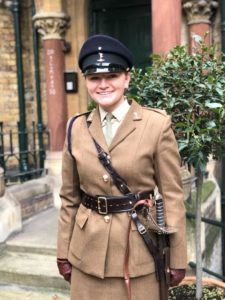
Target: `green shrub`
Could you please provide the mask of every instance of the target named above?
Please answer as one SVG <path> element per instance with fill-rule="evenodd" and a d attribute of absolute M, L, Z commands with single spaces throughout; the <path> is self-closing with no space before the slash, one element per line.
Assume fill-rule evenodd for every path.
<path fill-rule="evenodd" d="M 222 59 L 218 54 L 214 46 L 206 47 L 199 37 L 195 37 L 198 44 L 195 55 L 190 55 L 185 46 L 177 46 L 164 58 L 157 55 L 152 56 L 153 65 L 148 67 L 144 71 L 140 69 L 134 69 L 132 72 L 132 78 L 128 92 L 128 97 L 136 99 L 140 104 L 166 110 L 171 115 L 180 153 L 184 161 L 204 169 L 211 153 L 215 159 L 221 156 L 225 151 L 225 64 Z"/>

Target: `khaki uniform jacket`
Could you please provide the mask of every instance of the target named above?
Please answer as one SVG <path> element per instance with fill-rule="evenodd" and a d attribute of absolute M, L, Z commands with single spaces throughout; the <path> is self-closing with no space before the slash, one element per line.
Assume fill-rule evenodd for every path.
<path fill-rule="evenodd" d="M 112 164 L 117 171 L 126 181 L 131 191 L 135 193 L 152 190 L 157 186 L 164 199 L 165 217 L 167 225 L 176 227 L 178 231 L 170 237 L 171 252 L 170 263 L 171 268 L 186 268 L 185 210 L 183 200 L 183 193 L 180 172 L 180 159 L 174 134 L 171 128 L 171 122 L 169 117 L 160 111 L 143 108 L 133 100 L 131 106 L 108 148 L 102 131 L 100 117 L 98 109 L 94 110 L 88 117 L 89 129 L 87 128 L 86 115 L 79 116 L 75 121 L 72 128 L 72 157 L 68 150 L 67 139 L 63 150 L 62 173 L 62 185 L 60 195 L 62 202 L 59 218 L 57 258 L 67 258 L 77 268 L 84 272 L 100 278 L 109 277 L 123 277 L 123 269 L 125 252 L 126 248 L 129 217 L 127 212 L 108 215 L 108 219 L 92 210 L 88 209 L 81 204 L 81 190 L 92 196 L 99 195 L 121 195 L 107 172 L 98 159 L 96 149 L 92 140 L 91 134 L 96 140 L 111 157 Z M 136 277 L 154 272 L 154 262 L 136 228 L 133 223 L 130 235 L 130 248 L 129 267 L 130 277 Z"/>

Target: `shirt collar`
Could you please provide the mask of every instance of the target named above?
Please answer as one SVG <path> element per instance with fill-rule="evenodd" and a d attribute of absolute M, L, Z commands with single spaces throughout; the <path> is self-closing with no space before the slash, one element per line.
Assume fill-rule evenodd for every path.
<path fill-rule="evenodd" d="M 113 116 L 120 122 L 123 120 L 130 107 L 130 106 L 126 98 L 114 111 L 112 111 Z M 100 117 L 101 117 L 101 121 L 102 123 L 105 117 L 108 112 L 106 112 L 100 105 L 99 107 Z"/>

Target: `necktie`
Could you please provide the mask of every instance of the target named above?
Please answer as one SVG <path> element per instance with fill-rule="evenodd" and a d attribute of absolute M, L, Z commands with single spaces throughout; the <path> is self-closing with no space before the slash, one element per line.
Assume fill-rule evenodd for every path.
<path fill-rule="evenodd" d="M 105 132 L 105 136 L 107 144 L 108 145 L 110 145 L 111 142 L 113 137 L 112 128 L 112 121 L 113 117 L 112 113 L 107 113 L 106 118 L 105 116 L 106 121 L 105 130 L 104 134 Z"/>

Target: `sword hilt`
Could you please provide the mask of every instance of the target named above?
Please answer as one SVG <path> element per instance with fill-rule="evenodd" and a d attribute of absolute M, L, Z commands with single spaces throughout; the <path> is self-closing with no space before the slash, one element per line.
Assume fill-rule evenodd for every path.
<path fill-rule="evenodd" d="M 163 200 L 161 194 L 157 193 L 155 197 L 156 213 L 156 219 L 157 225 L 161 228 L 165 228 L 164 210 Z"/>

